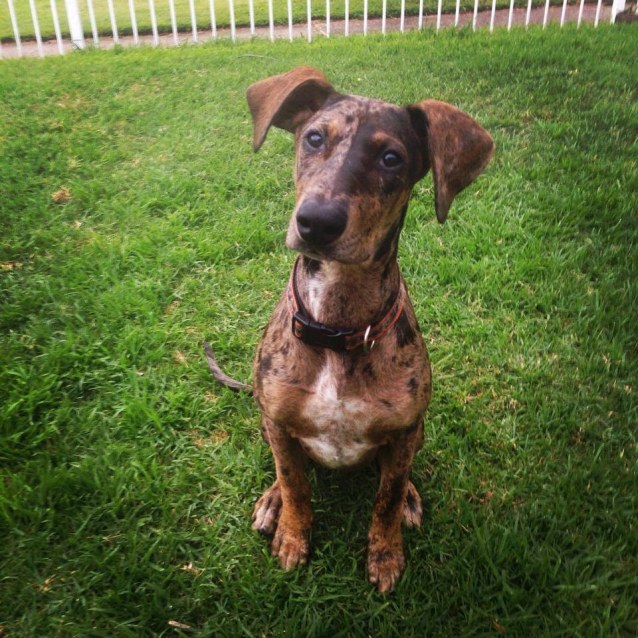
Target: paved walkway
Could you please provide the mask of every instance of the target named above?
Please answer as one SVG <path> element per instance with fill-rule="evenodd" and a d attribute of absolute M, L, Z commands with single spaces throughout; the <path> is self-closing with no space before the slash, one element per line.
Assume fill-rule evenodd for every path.
<path fill-rule="evenodd" d="M 328 36 L 326 19 L 314 19 L 312 23 L 312 38 Z M 494 17 L 494 26 L 499 27 L 507 26 L 509 19 L 509 9 L 496 10 Z M 33 41 L 22 41 L 22 56 L 34 57 L 39 55 L 37 44 Z M 491 10 L 478 11 L 476 23 L 477 28 L 485 28 L 490 26 L 491 18 Z M 345 31 L 345 19 L 330 19 L 330 35 L 343 35 Z M 585 23 L 594 23 L 597 9 L 597 4 L 585 4 L 582 19 Z M 59 47 L 55 40 L 49 40 L 42 43 L 42 55 L 60 55 Z M 565 22 L 576 22 L 578 18 L 580 3 L 567 6 L 564 18 Z M 513 11 L 512 22 L 513 26 L 526 24 L 526 8 L 517 8 Z M 364 30 L 364 21 L 359 19 L 349 19 L 348 34 L 361 34 Z M 380 18 L 369 18 L 367 22 L 367 33 L 372 34 L 382 32 L 382 22 Z M 562 6 L 550 6 L 547 21 L 554 23 L 560 23 L 562 12 Z M 7 58 L 19 57 L 19 53 L 15 44 L 3 44 L 1 51 L 2 57 Z M 544 17 L 544 6 L 532 9 L 530 16 L 530 24 L 542 24 Z M 307 38 L 308 28 L 306 22 L 293 25 L 293 38 Z M 388 17 L 386 21 L 386 32 L 400 31 L 400 18 Z M 418 16 L 405 16 L 404 31 L 418 29 Z M 272 36 L 278 38 L 289 38 L 289 30 L 287 26 L 275 25 Z M 454 27 L 455 14 L 442 14 L 440 27 L 445 28 Z M 159 46 L 175 46 L 175 40 L 172 34 L 161 34 L 159 38 Z M 473 12 L 460 13 L 458 28 L 472 24 Z M 423 28 L 435 28 L 437 19 L 436 14 L 423 15 Z M 611 5 L 602 5 L 599 23 L 609 22 L 611 15 Z M 194 43 L 193 32 L 183 32 L 178 35 L 178 44 Z M 236 38 L 244 40 L 253 37 L 248 27 L 237 27 Z M 255 38 L 270 38 L 271 34 L 269 26 L 255 28 Z M 112 48 L 115 44 L 112 37 L 100 37 L 99 48 Z M 198 32 L 197 42 L 211 41 L 212 35 L 210 30 Z M 228 39 L 232 36 L 229 28 L 221 28 L 216 31 L 218 39 Z M 133 36 L 121 36 L 118 43 L 123 46 L 134 46 Z M 153 45 L 153 35 L 139 35 L 139 42 L 146 45 Z M 72 44 L 68 41 L 63 41 L 64 54 L 72 51 Z"/>

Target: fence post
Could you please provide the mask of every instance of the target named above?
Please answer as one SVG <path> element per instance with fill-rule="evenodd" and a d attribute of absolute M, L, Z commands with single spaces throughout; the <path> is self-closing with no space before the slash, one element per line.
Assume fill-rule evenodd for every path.
<path fill-rule="evenodd" d="M 149 7 L 151 22 L 151 28 L 153 36 L 153 45 L 158 47 L 159 43 L 159 37 L 157 19 L 155 4 L 155 0 L 149 0 Z"/>
<path fill-rule="evenodd" d="M 72 43 L 77 49 L 85 49 L 85 42 L 82 24 L 77 0 L 65 0 L 65 5 Z"/>
<path fill-rule="evenodd" d="M 270 41 L 273 42 L 275 38 L 274 27 L 273 0 L 268 0 L 268 9 L 269 31 Z"/>
<path fill-rule="evenodd" d="M 43 49 L 41 33 L 35 0 L 29 0 L 30 10 L 36 39 L 38 55 L 41 57 L 44 57 L 44 53 Z"/>
<path fill-rule="evenodd" d="M 133 37 L 133 41 L 135 45 L 139 44 L 139 36 L 138 32 L 136 14 L 134 4 L 134 0 L 128 0 L 129 6 L 129 12 L 131 20 L 131 25 Z"/>
<path fill-rule="evenodd" d="M 349 0 L 345 0 L 344 11 L 344 35 L 347 36 L 349 35 Z"/>
<path fill-rule="evenodd" d="M 235 13 L 234 0 L 229 0 L 229 14 L 230 24 L 231 38 L 232 42 L 236 42 L 236 28 Z"/>
<path fill-rule="evenodd" d="M 625 10 L 625 0 L 613 0 L 611 12 L 611 22 L 614 23 L 616 18 L 617 14 Z"/>
<path fill-rule="evenodd" d="M 250 32 L 251 36 L 255 36 L 255 25 L 254 4 L 254 0 L 249 0 L 249 16 Z"/>
<path fill-rule="evenodd" d="M 169 0 L 169 9 L 173 39 L 174 44 L 176 47 L 179 43 L 179 40 L 177 26 L 174 0 Z"/>
<path fill-rule="evenodd" d="M 196 17 L 196 12 L 194 2 L 194 0 L 190 0 L 189 4 L 191 21 L 193 42 L 196 43 L 198 42 L 198 33 Z"/>
<path fill-rule="evenodd" d="M 110 21 L 111 27 L 111 31 L 114 43 L 117 44 L 119 43 L 119 36 L 116 19 L 113 3 L 113 0 L 107 0 L 107 4 Z"/>
<path fill-rule="evenodd" d="M 50 0 L 50 6 L 56 40 L 59 54 L 61 55 L 64 54 L 64 49 L 58 14 L 56 0 Z"/>
<path fill-rule="evenodd" d="M 19 56 L 22 57 L 22 48 L 21 39 L 14 8 L 13 0 L 8 0 L 10 18 L 17 50 Z"/>
<path fill-rule="evenodd" d="M 91 26 L 93 42 L 93 45 L 96 46 L 99 44 L 99 37 L 95 15 L 93 5 L 93 0 L 87 0 L 87 4 L 89 15 L 89 19 Z"/>
<path fill-rule="evenodd" d="M 291 42 L 293 39 L 293 28 L 292 5 L 292 0 L 287 0 L 288 29 L 289 39 Z M 347 34 L 347 18 L 346 20 L 346 36 Z M 346 0 L 346 7 L 348 1 Z"/>

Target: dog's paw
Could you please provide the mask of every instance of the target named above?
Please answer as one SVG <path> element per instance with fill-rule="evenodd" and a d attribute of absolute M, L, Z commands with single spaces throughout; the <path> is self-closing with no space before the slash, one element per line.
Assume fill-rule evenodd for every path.
<path fill-rule="evenodd" d="M 272 542 L 272 555 L 278 557 L 280 565 L 285 571 L 289 571 L 299 566 L 307 563 L 309 552 L 309 542 L 306 534 L 302 532 L 293 533 L 280 523 L 278 527 Z"/>
<path fill-rule="evenodd" d="M 266 490 L 256 503 L 253 511 L 252 520 L 252 529 L 264 535 L 273 535 L 277 527 L 277 522 L 279 517 L 282 504 L 281 493 L 278 483 L 275 481 L 271 487 Z"/>
<path fill-rule="evenodd" d="M 412 482 L 408 482 L 408 488 L 403 511 L 403 521 L 407 528 L 419 527 L 422 521 L 423 509 L 421 498 L 418 492 Z"/>
<path fill-rule="evenodd" d="M 368 573 L 369 581 L 382 593 L 390 592 L 394 589 L 405 567 L 405 560 L 403 550 L 401 544 L 395 545 L 384 545 L 380 544 L 375 546 L 370 546 L 368 554 Z"/>

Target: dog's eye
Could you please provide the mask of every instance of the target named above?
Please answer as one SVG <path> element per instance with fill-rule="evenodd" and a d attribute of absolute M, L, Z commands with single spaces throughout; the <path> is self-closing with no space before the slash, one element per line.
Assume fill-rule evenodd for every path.
<path fill-rule="evenodd" d="M 306 136 L 306 140 L 309 146 L 315 149 L 320 148 L 324 142 L 324 138 L 322 134 L 317 131 L 310 131 Z"/>
<path fill-rule="evenodd" d="M 403 161 L 401 157 L 397 152 L 393 151 L 387 151 L 382 154 L 381 161 L 382 165 L 386 168 L 395 168 L 401 165 Z"/>

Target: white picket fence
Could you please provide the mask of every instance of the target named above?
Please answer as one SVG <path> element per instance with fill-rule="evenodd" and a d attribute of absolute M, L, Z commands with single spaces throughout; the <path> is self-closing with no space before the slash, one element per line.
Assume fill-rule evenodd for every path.
<path fill-rule="evenodd" d="M 157 0 L 168 3 L 171 33 L 159 34 L 156 0 L 138 0 L 137 5 L 135 0 L 107 0 L 110 28 L 109 32 L 98 32 L 94 0 L 49 0 L 49 9 L 55 37 L 44 37 L 40 25 L 40 17 L 35 0 L 0 0 L 6 2 L 14 41 L 0 43 L 0 58 L 56 53 L 61 54 L 90 46 L 137 45 L 141 43 L 175 45 L 182 43 L 227 37 L 234 41 L 239 38 L 264 36 L 272 40 L 278 37 L 305 37 L 309 42 L 317 35 L 329 36 L 336 34 L 368 33 L 374 31 L 385 33 L 389 30 L 423 29 L 426 24 L 438 30 L 446 26 L 458 27 L 471 23 L 472 30 L 487 25 L 491 31 L 498 25 L 506 25 L 508 30 L 515 24 L 539 22 L 544 26 L 553 21 L 559 22 L 561 26 L 567 21 L 577 22 L 578 26 L 585 20 L 596 25 L 606 19 L 613 23 L 617 14 L 625 9 L 625 0 L 613 0 L 611 7 L 599 0 L 594 4 L 580 0 L 563 0 L 562 5 L 550 5 L 550 0 L 545 0 L 544 6 L 533 8 L 532 0 L 527 0 L 527 7 L 515 7 L 515 0 L 510 0 L 509 9 L 497 9 L 497 2 L 493 0 L 489 11 L 479 11 L 479 0 L 474 0 L 473 11 L 461 14 L 461 0 L 457 0 L 454 14 L 443 13 L 443 0 L 438 0 L 436 15 L 424 15 L 424 0 L 419 0 L 418 15 L 406 15 L 406 0 L 401 0 L 399 17 L 389 17 L 386 0 L 382 0 L 381 15 L 373 17 L 369 10 L 369 0 L 363 0 L 363 16 L 355 18 L 350 16 L 349 0 L 345 0 L 344 12 L 338 15 L 331 14 L 330 0 L 321 0 L 322 18 L 317 18 L 313 12 L 312 0 L 306 0 L 306 14 L 303 22 L 293 20 L 292 0 L 287 0 L 287 23 L 283 26 L 274 22 L 273 0 L 268 0 L 268 25 L 264 27 L 256 26 L 254 0 L 248 0 L 248 22 L 239 26 L 236 17 L 235 0 L 209 0 L 207 16 L 197 16 L 195 0 L 189 0 L 190 26 L 189 32 L 179 31 L 175 8 L 175 0 Z M 127 3 L 130 21 L 126 25 L 130 35 L 120 35 L 116 18 L 114 2 Z M 29 4 L 30 25 L 19 24 L 15 8 L 15 1 Z M 229 19 L 227 26 L 218 27 L 216 16 L 216 3 L 227 2 Z M 138 18 L 143 10 L 150 19 L 150 34 L 140 34 L 138 30 Z M 63 34 L 57 3 L 63 3 L 68 27 Z M 84 31 L 83 22 L 87 17 L 91 29 L 90 34 Z M 198 28 L 198 19 L 209 26 L 204 32 Z M 21 35 L 21 26 L 30 32 L 28 39 Z"/>

